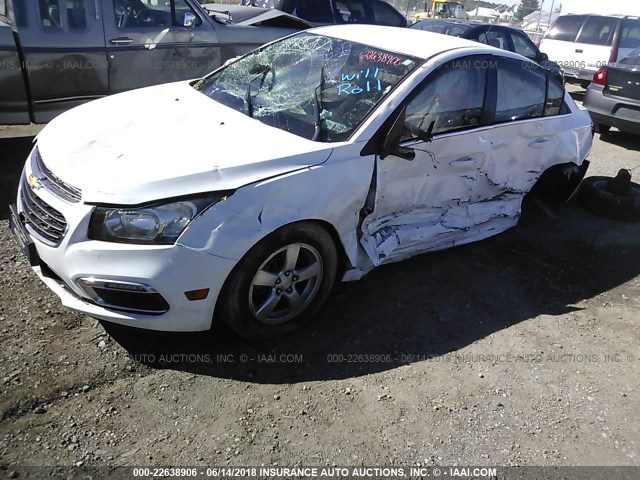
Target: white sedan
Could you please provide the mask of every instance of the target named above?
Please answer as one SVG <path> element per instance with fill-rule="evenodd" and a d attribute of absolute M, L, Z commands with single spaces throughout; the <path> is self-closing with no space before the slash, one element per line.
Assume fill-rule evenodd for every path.
<path fill-rule="evenodd" d="M 202 79 L 145 88 L 91 102 L 57 117 L 39 134 L 21 178 L 16 205 L 12 206 L 11 227 L 37 275 L 71 308 L 102 320 L 128 326 L 167 331 L 202 331 L 219 319 L 246 338 L 267 338 L 289 332 L 318 312 L 337 278 L 354 281 L 381 264 L 486 238 L 516 225 L 524 196 L 533 189 L 567 198 L 585 174 L 592 138 L 590 117 L 547 72 L 523 57 L 478 43 L 417 30 L 361 25 L 317 28 L 282 39 L 238 59 Z"/>

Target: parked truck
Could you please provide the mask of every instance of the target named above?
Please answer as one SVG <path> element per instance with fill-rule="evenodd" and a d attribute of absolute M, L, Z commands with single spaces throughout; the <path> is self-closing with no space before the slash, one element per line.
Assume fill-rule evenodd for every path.
<path fill-rule="evenodd" d="M 231 13 L 221 9 L 207 11 L 196 0 L 0 0 L 0 124 L 46 123 L 63 111 L 90 100 L 132 89 L 162 83 L 200 77 L 220 66 L 226 60 L 245 53 L 267 42 L 310 26 L 308 22 L 279 11 L 249 7 L 234 10 L 240 20 L 236 21 Z"/>

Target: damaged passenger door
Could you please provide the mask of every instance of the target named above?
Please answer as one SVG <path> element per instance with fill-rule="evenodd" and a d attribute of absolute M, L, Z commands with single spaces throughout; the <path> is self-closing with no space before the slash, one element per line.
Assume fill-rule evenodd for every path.
<path fill-rule="evenodd" d="M 375 191 L 375 203 L 368 208 L 373 211 L 363 220 L 361 243 L 374 265 L 400 260 L 426 251 L 442 249 L 478 239 L 477 226 L 495 217 L 496 213 L 480 203 L 487 195 L 481 180 L 491 146 L 485 133 L 490 122 L 490 113 L 486 107 L 487 102 L 489 57 L 485 56 L 469 56 L 447 63 L 431 74 L 407 100 L 389 133 L 382 151 L 376 158 Z"/>
<path fill-rule="evenodd" d="M 492 121 L 493 127 L 488 134 L 491 145 L 491 149 L 486 171 L 486 189 L 490 195 L 505 204 L 509 203 L 519 216 L 522 199 L 544 172 L 551 165 L 576 161 L 576 144 L 572 134 L 568 137 L 562 133 L 569 128 L 564 116 L 570 113 L 564 101 L 565 90 L 553 77 L 551 73 L 533 63 L 507 58 L 501 58 L 496 61 L 495 75 L 496 101 Z"/>

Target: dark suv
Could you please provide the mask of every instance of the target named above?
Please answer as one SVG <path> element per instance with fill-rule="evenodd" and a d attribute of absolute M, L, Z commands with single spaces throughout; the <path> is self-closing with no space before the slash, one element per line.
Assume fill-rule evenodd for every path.
<path fill-rule="evenodd" d="M 596 71 L 609 63 L 614 63 L 626 57 L 634 50 L 640 47 L 640 17 L 623 16 L 581 15 L 562 15 L 554 22 L 541 40 L 540 49 L 548 54 L 550 58 L 562 67 L 568 80 L 574 80 L 580 82 L 583 87 L 588 86 Z"/>
<path fill-rule="evenodd" d="M 537 63 L 545 69 L 551 71 L 561 84 L 564 84 L 563 71 L 558 65 L 550 61 L 547 55 L 541 52 L 527 35 L 521 30 L 503 25 L 457 20 L 426 19 L 416 22 L 408 28 L 417 29 L 459 37 L 475 41 L 517 53 Z"/>

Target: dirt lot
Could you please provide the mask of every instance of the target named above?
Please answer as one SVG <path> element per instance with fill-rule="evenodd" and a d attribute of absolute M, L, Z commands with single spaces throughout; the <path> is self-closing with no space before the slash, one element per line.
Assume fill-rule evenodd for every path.
<path fill-rule="evenodd" d="M 247 344 L 220 326 L 210 335 L 160 335 L 106 327 L 89 318 L 66 310 L 27 267 L 8 232 L 6 204 L 12 201 L 21 166 L 32 139 L 33 129 L 0 130 L 0 142 L 0 243 L 0 465 L 7 472 L 20 465 L 308 465 L 640 465 L 640 224 L 617 223 L 589 215 L 573 203 L 558 209 L 562 224 L 556 228 L 540 214 L 527 215 L 517 228 L 487 241 L 381 268 L 357 283 L 338 285 L 316 325 L 291 337 L 269 344 Z M 615 174 L 620 167 L 640 168 L 640 139 L 616 132 L 595 140 L 589 174 Z"/>

